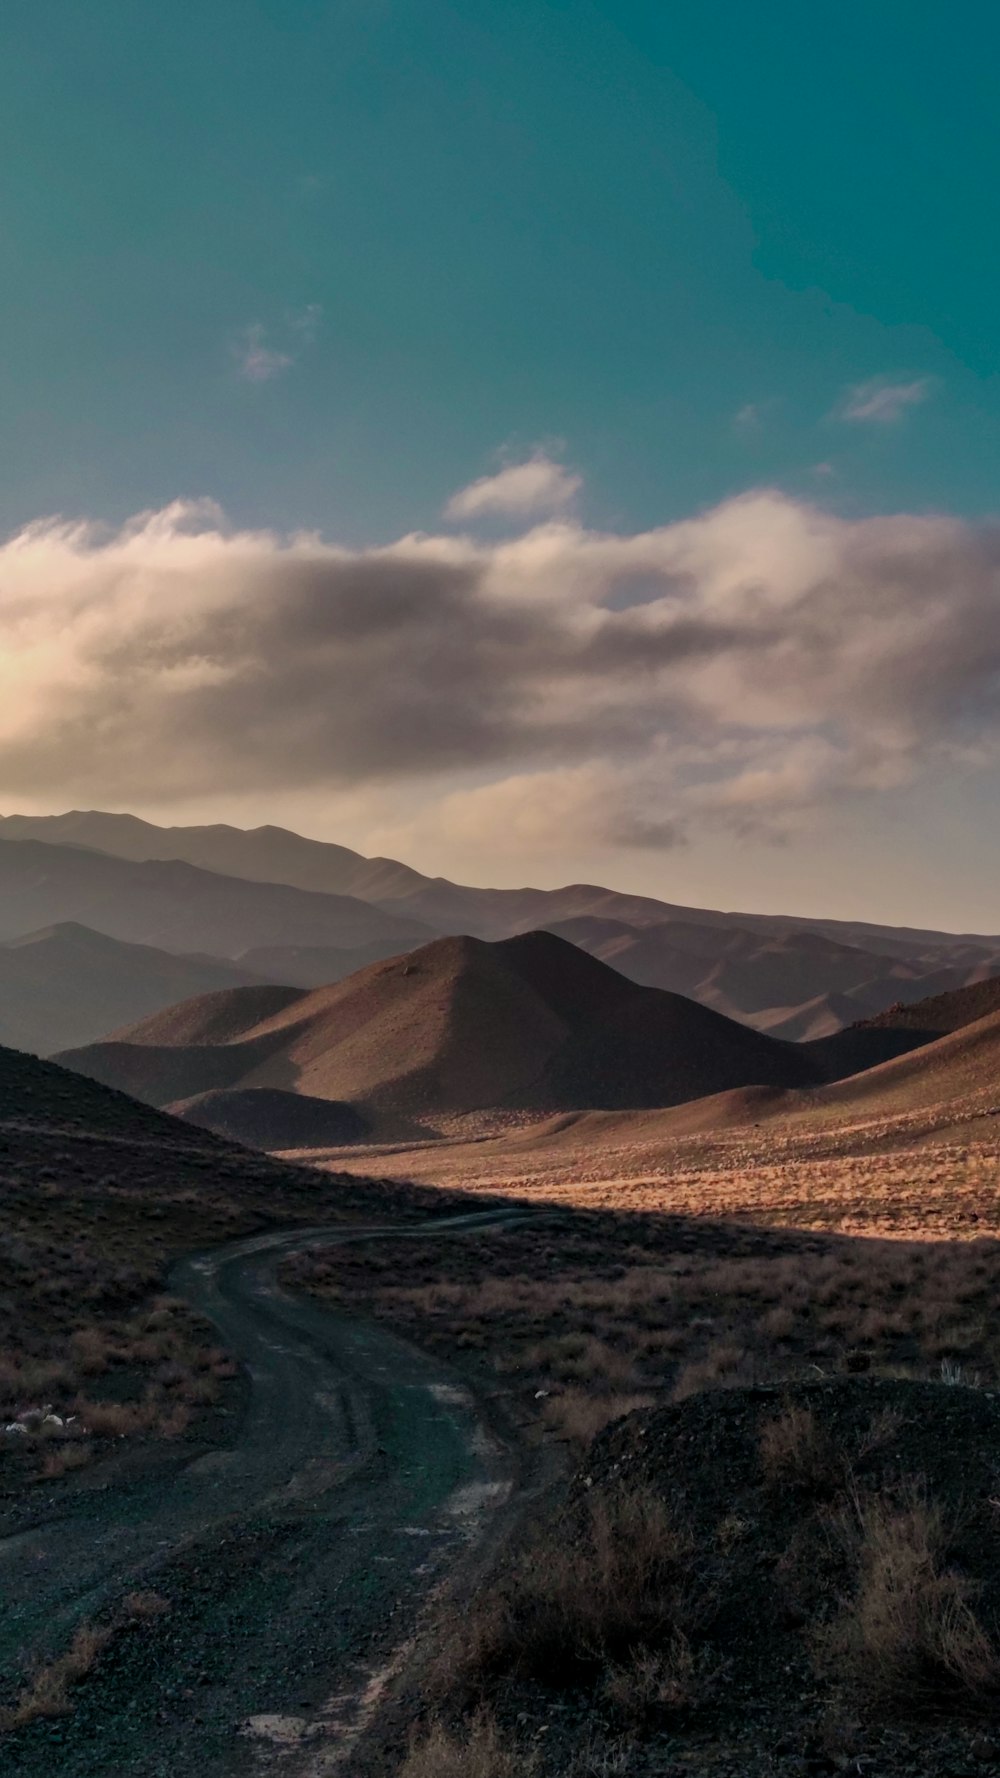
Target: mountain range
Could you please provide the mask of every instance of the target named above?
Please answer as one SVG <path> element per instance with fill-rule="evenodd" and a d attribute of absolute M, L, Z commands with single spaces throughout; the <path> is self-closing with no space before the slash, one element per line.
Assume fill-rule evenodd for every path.
<path fill-rule="evenodd" d="M 632 1108 L 668 1105 L 742 1085 L 792 1086 L 817 1081 L 821 1074 L 807 1047 L 776 1041 L 682 996 L 638 985 L 561 938 L 539 931 L 492 943 L 468 937 L 440 939 L 405 956 L 371 965 L 337 984 L 310 991 L 275 987 L 245 987 L 209 994 L 153 1016 L 99 1044 L 63 1053 L 61 1062 L 150 1103 L 193 1115 L 207 1092 L 215 1120 L 227 1107 L 220 1094 L 267 1089 L 273 1114 L 268 1146 L 288 1146 L 281 1096 L 348 1105 L 367 1132 L 386 1140 L 438 1135 L 452 1120 L 471 1114 L 510 1117 L 596 1107 Z M 283 1109 L 297 1120 L 302 1108 L 293 1103 Z"/>
<path fill-rule="evenodd" d="M 1000 971 L 1000 937 L 817 919 L 696 909 L 582 883 L 551 890 L 477 888 L 425 876 L 406 865 L 267 826 L 248 832 L 229 826 L 160 828 L 130 815 L 78 810 L 54 817 L 0 816 L 0 945 L 55 925 L 62 930 L 68 1022 L 31 1012 L 31 970 L 38 969 L 37 1005 L 45 1001 L 52 962 L 40 948 L 19 960 L 21 987 L 11 994 L 3 1034 L 9 1042 L 46 1051 L 81 1045 L 176 999 L 169 957 L 178 955 L 234 971 L 233 986 L 263 978 L 299 987 L 330 986 L 368 965 L 449 933 L 497 941 L 534 928 L 553 931 L 640 985 L 685 994 L 711 1009 L 778 1038 L 799 1041 L 823 1038 L 887 1007 L 973 984 Z M 107 1002 L 89 986 L 91 962 L 81 930 L 164 955 L 130 960 L 142 984 L 107 1017 Z M 208 977 L 189 981 L 194 992 L 226 984 Z M 129 960 L 121 957 L 118 979 L 124 986 Z"/>

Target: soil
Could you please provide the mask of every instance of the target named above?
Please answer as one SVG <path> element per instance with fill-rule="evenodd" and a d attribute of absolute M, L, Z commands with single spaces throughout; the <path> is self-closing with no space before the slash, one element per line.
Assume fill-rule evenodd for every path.
<path fill-rule="evenodd" d="M 282 1771 L 350 1769 L 354 1743 L 383 1670 L 410 1633 L 426 1595 L 472 1546 L 491 1509 L 501 1507 L 515 1479 L 517 1457 L 483 1423 L 472 1396 L 448 1368 L 382 1330 L 358 1325 L 282 1292 L 274 1279 L 279 1262 L 305 1235 L 285 1232 L 247 1238 L 177 1265 L 169 1287 L 210 1318 L 245 1366 L 245 1404 L 211 1435 L 164 1451 L 151 1446 L 4 1505 L 0 1563 L 5 1609 L 0 1627 L 0 1681 L 4 1701 L 14 1701 L 31 1661 L 49 1661 L 63 1652 L 80 1622 L 118 1623 L 123 1598 L 136 1590 L 156 1592 L 170 1609 L 119 1631 L 73 1696 L 73 1714 L 38 1721 L 3 1738 L 4 1778 L 80 1778 L 242 1775 L 268 1770 L 282 1743 Z M 341 1229 L 308 1231 L 310 1242 L 376 1238 Z M 455 1219 L 472 1236 L 503 1212 Z"/>
<path fill-rule="evenodd" d="M 1000 1771 L 1000 1743 L 995 1736 L 996 1698 L 965 1705 L 938 1683 L 890 1706 L 872 1704 L 815 1659 L 816 1638 L 849 1600 L 854 1583 L 837 1527 L 869 1496 L 904 1507 L 915 1499 L 934 1503 L 950 1530 L 946 1566 L 967 1582 L 978 1619 L 997 1648 L 1000 1644 L 1000 1402 L 995 1394 L 957 1386 L 853 1379 L 834 1383 L 712 1392 L 621 1420 L 599 1437 L 571 1484 L 569 1499 L 541 1539 L 580 1540 L 581 1561 L 589 1558 L 582 1530 L 590 1501 L 636 1491 L 651 1491 L 692 1534 L 696 1580 L 707 1606 L 695 1647 L 710 1681 L 692 1708 L 662 1719 L 629 1743 L 627 1764 L 610 1764 L 612 1751 L 623 1746 L 623 1725 L 598 1688 L 506 1681 L 491 1695 L 496 1712 L 521 1744 L 537 1749 L 544 1778 L 575 1772 L 623 1771 L 631 1778 L 758 1778 L 847 1772 L 880 1778 L 955 1778 Z M 776 1481 L 762 1466 L 761 1434 L 789 1406 L 811 1413 L 822 1435 L 827 1461 L 807 1479 Z M 608 1764 L 582 1762 L 587 1747 Z"/>

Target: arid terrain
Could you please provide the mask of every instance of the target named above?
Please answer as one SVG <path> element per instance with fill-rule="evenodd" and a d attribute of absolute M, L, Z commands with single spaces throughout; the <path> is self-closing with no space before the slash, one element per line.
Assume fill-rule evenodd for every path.
<path fill-rule="evenodd" d="M 554 932 L 444 938 L 383 958 L 364 921 L 428 913 L 434 896 L 378 863 L 289 848 L 283 889 L 351 923 L 359 967 L 319 987 L 257 979 L 176 1000 L 65 1058 L 72 1070 L 0 1050 L 0 1151 L 5 1199 L 0 1442 L 0 1566 L 7 1562 L 7 1626 L 0 1640 L 0 1747 L 12 1774 L 42 1778 L 57 1751 L 66 1778 L 98 1778 L 111 1725 L 124 1774 L 370 1778 L 801 1778 L 846 1772 L 913 1778 L 999 1771 L 1000 1601 L 995 1579 L 1000 1471 L 1000 1345 L 992 1310 L 1000 1284 L 1000 989 L 976 944 L 935 975 L 935 934 L 757 932 L 752 949 L 724 925 L 714 982 L 749 981 L 759 962 L 801 987 L 800 949 L 855 977 L 854 940 L 922 951 L 934 994 L 916 1000 L 910 961 L 885 977 L 906 988 L 866 1016 L 791 1042 L 673 990 L 632 980 L 590 950 L 650 958 L 646 941 L 607 929 L 621 913 L 581 894 L 562 909 L 585 949 Z M 169 912 L 175 934 L 269 889 L 250 865 L 279 842 L 192 829 L 193 909 Z M 30 968 L 106 955 L 118 992 L 145 994 L 213 961 L 71 931 L 39 935 Z M 173 871 L 138 828 L 139 858 L 84 853 L 83 881 L 120 889 L 116 871 Z M 7 851 L 55 852 L 62 895 L 73 848 L 22 834 Z M 263 976 L 281 955 L 331 959 L 330 945 L 257 950 Z M 164 878 L 134 880 L 144 920 Z M 385 905 L 349 898 L 377 883 Z"/>

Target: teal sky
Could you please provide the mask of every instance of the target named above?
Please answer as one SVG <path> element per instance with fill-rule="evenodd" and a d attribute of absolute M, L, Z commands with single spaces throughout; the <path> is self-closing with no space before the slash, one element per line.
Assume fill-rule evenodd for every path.
<path fill-rule="evenodd" d="M 154 819 L 276 821 L 476 882 L 604 880 L 681 900 L 1000 930 L 1000 527 L 1000 11 L 978 0 L 684 0 L 6 0 L 0 20 L 0 797 L 3 808 L 127 807 Z"/>
<path fill-rule="evenodd" d="M 55 511 L 116 519 L 179 494 L 215 496 L 237 522 L 313 526 L 358 543 L 429 525 L 450 493 L 509 452 L 555 440 L 587 478 L 586 517 L 619 528 L 662 522 L 762 481 L 854 511 L 939 507 L 974 514 L 993 509 L 1000 447 L 1000 182 L 996 147 L 1000 14 L 988 4 L 710 0 L 678 5 L 542 0 L 104 0 L 9 0 L 0 29 L 0 158 L 3 528 Z M 876 378 L 926 386 L 926 399 L 888 426 L 831 419 L 847 387 Z M 290 362 L 259 381 L 239 375 L 239 355 L 250 339 Z"/>

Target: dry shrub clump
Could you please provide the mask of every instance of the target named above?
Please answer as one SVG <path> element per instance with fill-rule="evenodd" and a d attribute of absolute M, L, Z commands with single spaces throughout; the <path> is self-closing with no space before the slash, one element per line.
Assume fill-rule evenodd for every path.
<path fill-rule="evenodd" d="M 151 1590 L 140 1590 L 126 1595 L 112 1620 L 99 1626 L 87 1621 L 78 1627 L 67 1650 L 50 1662 L 36 1666 L 12 1706 L 0 1710 L 0 1734 L 13 1732 L 43 1718 L 56 1718 L 72 1711 L 72 1689 L 93 1671 L 101 1654 L 118 1634 L 143 1627 L 171 1610 L 169 1601 Z"/>
<path fill-rule="evenodd" d="M 488 1711 L 480 1710 L 458 1731 L 437 1722 L 412 1742 L 398 1778 L 528 1778 L 537 1768 L 537 1756 L 514 1746 Z"/>
<path fill-rule="evenodd" d="M 660 1497 L 644 1489 L 593 1492 L 573 1513 L 549 1522 L 522 1552 L 503 1582 L 480 1596 L 442 1660 L 440 1679 L 446 1691 L 474 1691 L 505 1673 L 562 1686 L 605 1677 L 615 1702 L 627 1699 L 629 1712 L 637 1712 L 639 1692 L 662 1707 L 678 1709 L 693 1702 L 694 1662 L 688 1658 L 688 1637 L 705 1617 L 707 1600 L 699 1579 L 693 1540 Z"/>
<path fill-rule="evenodd" d="M 84 1624 L 78 1628 L 69 1649 L 55 1660 L 37 1669 L 13 1705 L 0 1714 L 0 1731 L 9 1731 L 23 1727 L 38 1719 L 58 1717 L 71 1710 L 70 1689 L 92 1671 L 100 1654 L 111 1639 L 113 1632 L 110 1628 Z"/>
<path fill-rule="evenodd" d="M 839 1526 L 855 1579 L 855 1590 L 832 1622 L 817 1634 L 819 1665 L 832 1676 L 888 1706 L 923 1709 L 980 1701 L 1000 1687 L 1000 1657 L 972 1608 L 976 1585 L 947 1565 L 948 1530 L 940 1507 L 917 1495 L 899 1505 L 882 1498 L 855 1499 Z"/>

